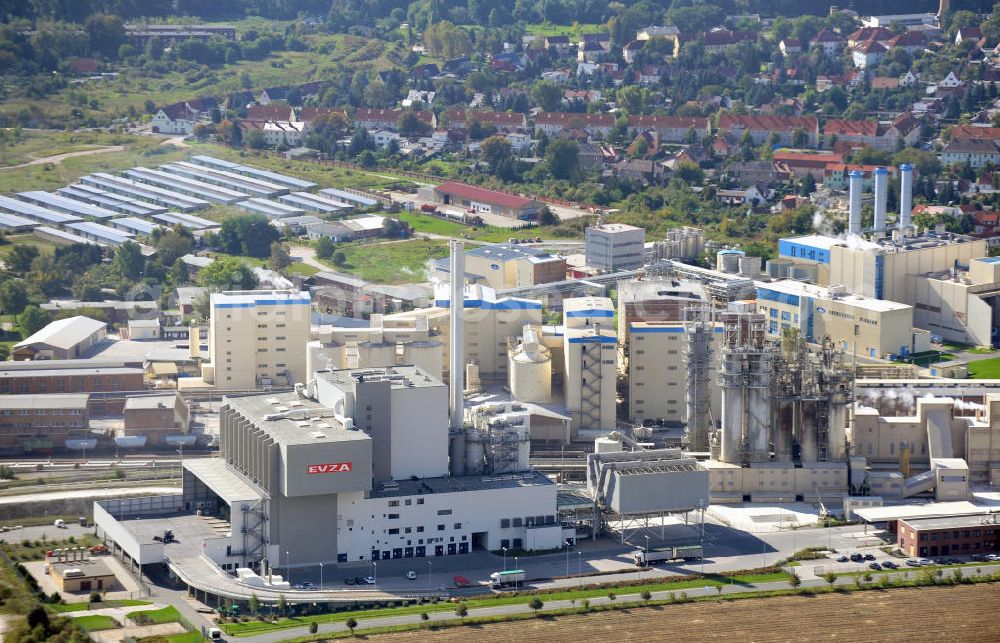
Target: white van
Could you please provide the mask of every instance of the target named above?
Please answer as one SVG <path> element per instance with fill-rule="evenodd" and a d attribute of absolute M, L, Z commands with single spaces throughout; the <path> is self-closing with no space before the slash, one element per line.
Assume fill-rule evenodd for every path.
<path fill-rule="evenodd" d="M 209 639 L 214 640 L 222 640 L 222 631 L 218 628 L 213 628 L 208 629 L 208 635 Z"/>

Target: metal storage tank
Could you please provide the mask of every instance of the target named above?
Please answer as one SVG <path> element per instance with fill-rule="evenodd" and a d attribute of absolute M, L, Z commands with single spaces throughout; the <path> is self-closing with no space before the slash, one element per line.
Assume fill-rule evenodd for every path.
<path fill-rule="evenodd" d="M 465 437 L 465 475 L 482 475 L 485 471 L 485 450 L 487 437 L 483 432 L 476 430 L 467 430 Z"/>
<path fill-rule="evenodd" d="M 740 275 L 753 277 L 759 275 L 761 272 L 761 258 L 752 256 L 744 256 L 739 258 L 738 263 Z"/>
<path fill-rule="evenodd" d="M 771 406 L 771 384 L 772 356 L 768 353 L 763 353 L 751 357 L 751 370 L 749 376 L 749 386 L 747 392 L 747 424 L 748 450 L 752 460 L 757 461 L 766 461 L 768 457 L 772 411 Z"/>
<path fill-rule="evenodd" d="M 746 256 L 744 251 L 732 249 L 718 250 L 717 257 L 717 262 L 716 269 L 727 273 L 736 274 L 739 272 L 739 261 L 741 257 Z"/>
<path fill-rule="evenodd" d="M 538 341 L 537 335 L 533 329 L 525 327 L 522 342 L 510 351 L 508 373 L 510 390 L 514 399 L 524 402 L 537 403 L 547 403 L 551 401 L 552 363 L 550 351 Z"/>
<path fill-rule="evenodd" d="M 792 460 L 793 435 L 794 419 L 794 403 L 790 400 L 781 400 L 777 403 L 776 418 L 776 425 L 773 431 L 774 435 L 775 459 L 782 461 L 788 461 Z"/>
<path fill-rule="evenodd" d="M 806 281 L 814 283 L 817 279 L 818 271 L 816 265 L 793 265 L 789 271 L 789 278 L 801 281 Z"/>
<path fill-rule="evenodd" d="M 729 463 L 739 463 L 742 443 L 744 412 L 744 405 L 742 381 L 742 355 L 738 353 L 727 353 L 722 356 L 723 363 L 722 384 L 722 432 L 720 460 Z"/>
<path fill-rule="evenodd" d="M 357 346 L 358 362 L 358 367 L 363 368 L 393 366 L 397 365 L 396 345 L 387 343 L 359 342 Z"/>
<path fill-rule="evenodd" d="M 818 405 L 824 402 L 813 400 L 805 400 L 800 402 L 801 416 L 799 427 L 799 434 L 797 439 L 800 450 L 800 460 L 807 462 L 812 462 L 817 460 L 818 455 L 817 432 L 817 425 Z"/>
<path fill-rule="evenodd" d="M 434 340 L 411 341 L 403 344 L 402 363 L 415 365 L 436 378 L 441 379 L 443 370 L 443 343 Z"/>
<path fill-rule="evenodd" d="M 791 269 L 793 265 L 792 261 L 780 259 L 767 260 L 765 270 L 768 276 L 774 279 L 781 279 L 788 278 Z"/>

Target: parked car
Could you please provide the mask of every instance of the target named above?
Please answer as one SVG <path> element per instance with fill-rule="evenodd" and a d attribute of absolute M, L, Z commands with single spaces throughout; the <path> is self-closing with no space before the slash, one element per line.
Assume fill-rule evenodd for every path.
<path fill-rule="evenodd" d="M 360 585 L 362 585 L 366 583 L 366 579 L 363 577 L 355 577 L 354 582 L 355 580 L 355 584 Z"/>
<path fill-rule="evenodd" d="M 874 555 L 869 553 L 864 555 L 864 560 L 867 561 L 873 561 L 876 559 Z"/>
<path fill-rule="evenodd" d="M 853 562 L 860 562 L 864 561 L 864 557 L 861 553 L 855 553 L 850 556 L 850 560 Z"/>
<path fill-rule="evenodd" d="M 357 580 L 353 577 L 348 577 L 344 579 L 344 584 L 347 585 L 355 585 Z"/>
<path fill-rule="evenodd" d="M 848 562 L 850 559 L 845 555 L 841 555 L 835 560 L 838 562 L 845 563 L 843 562 Z"/>
<path fill-rule="evenodd" d="M 886 569 L 896 569 L 900 566 L 898 564 L 892 561 L 886 561 L 882 563 L 882 567 Z"/>
<path fill-rule="evenodd" d="M 994 554 L 990 553 L 992 554 L 989 554 L 985 555 L 985 560 L 988 561 L 994 562 L 996 561 L 1000 561 L 1000 555 Z"/>
<path fill-rule="evenodd" d="M 415 580 L 417 578 L 417 574 L 415 571 L 411 570 L 407 571 L 405 575 L 407 579 L 411 580 Z"/>
<path fill-rule="evenodd" d="M 455 586 L 460 588 L 469 587 L 471 584 L 469 580 L 463 576 L 455 576 L 453 579 Z"/>
<path fill-rule="evenodd" d="M 925 566 L 932 565 L 936 564 L 932 560 L 925 558 L 918 558 L 917 561 L 919 566 Z"/>
<path fill-rule="evenodd" d="M 921 563 L 916 559 L 907 559 L 905 562 L 906 566 L 917 567 L 921 566 Z"/>
<path fill-rule="evenodd" d="M 985 555 L 980 554 L 974 554 L 970 556 L 970 561 L 977 562 L 981 562 L 987 560 Z"/>
<path fill-rule="evenodd" d="M 308 582 L 308 581 L 301 584 L 302 585 L 302 589 L 311 590 L 311 589 L 315 589 L 317 587 L 311 582 Z"/>
<path fill-rule="evenodd" d="M 372 576 L 368 576 L 363 579 L 364 584 L 374 585 L 376 581 L 375 580 Z"/>
<path fill-rule="evenodd" d="M 870 569 L 880 571 L 882 570 L 882 566 L 877 562 L 870 562 L 868 566 Z"/>

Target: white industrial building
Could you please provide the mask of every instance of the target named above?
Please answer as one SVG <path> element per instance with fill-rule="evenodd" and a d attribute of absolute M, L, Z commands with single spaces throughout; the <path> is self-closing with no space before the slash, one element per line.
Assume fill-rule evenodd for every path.
<path fill-rule="evenodd" d="M 625 224 L 611 223 L 601 223 L 587 228 L 585 232 L 585 244 L 586 263 L 589 267 L 609 272 L 641 268 L 644 263 L 645 229 Z"/>

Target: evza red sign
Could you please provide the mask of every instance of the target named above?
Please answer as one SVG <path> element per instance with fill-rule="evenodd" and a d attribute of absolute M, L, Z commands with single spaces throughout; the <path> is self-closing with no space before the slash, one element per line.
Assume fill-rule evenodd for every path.
<path fill-rule="evenodd" d="M 350 472 L 352 471 L 352 462 L 341 462 L 339 463 L 316 464 L 307 466 L 307 473 L 311 475 L 314 474 L 320 474 Z"/>

